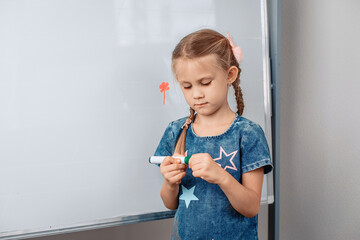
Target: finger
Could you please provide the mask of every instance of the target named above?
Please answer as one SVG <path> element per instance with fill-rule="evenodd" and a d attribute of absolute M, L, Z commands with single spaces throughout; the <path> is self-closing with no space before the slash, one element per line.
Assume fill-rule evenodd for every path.
<path fill-rule="evenodd" d="M 170 164 L 172 165 L 162 166 L 160 167 L 160 171 L 163 176 L 165 177 L 167 174 L 175 171 L 176 174 L 176 171 L 185 172 L 186 172 L 186 164 L 184 167 L 184 164 Z"/>
<path fill-rule="evenodd" d="M 203 168 L 203 165 L 200 163 L 196 164 L 193 164 L 191 169 L 193 170 L 191 171 L 197 171 Z"/>
<path fill-rule="evenodd" d="M 176 157 L 186 157 L 183 155 L 178 153 L 174 153 L 172 157 L 173 157 L 174 160 L 175 158 L 176 163 L 180 163 L 182 161 L 178 158 Z"/>
<path fill-rule="evenodd" d="M 180 181 L 186 176 L 186 172 L 182 173 L 181 173 L 177 175 L 178 179 L 178 182 L 182 182 Z"/>
<path fill-rule="evenodd" d="M 200 159 L 197 157 L 193 158 L 191 157 L 189 161 L 189 168 L 193 169 L 194 167 L 195 166 L 203 161 L 200 160 L 202 159 Z"/>
<path fill-rule="evenodd" d="M 186 165 L 184 164 L 172 164 L 164 167 L 164 171 L 168 171 L 166 172 L 170 171 L 181 170 L 185 171 L 186 169 Z"/>
<path fill-rule="evenodd" d="M 192 155 L 189 160 L 188 167 L 192 169 L 193 165 L 198 161 L 198 157 L 196 155 Z"/>
<path fill-rule="evenodd" d="M 163 174 L 163 175 L 169 172 L 178 171 L 178 170 L 182 171 L 186 171 L 186 165 L 184 164 L 170 164 L 172 165 L 165 166 L 160 169 L 160 170 Z"/>
<path fill-rule="evenodd" d="M 176 184 L 180 184 L 182 181 L 182 177 L 183 179 L 186 175 L 186 173 L 184 173 L 184 174 L 180 176 L 180 180 L 177 181 Z"/>
<path fill-rule="evenodd" d="M 195 170 L 197 171 L 193 171 L 192 174 L 193 176 L 197 178 L 200 177 L 202 178 L 202 172 L 199 170 Z"/>
<path fill-rule="evenodd" d="M 170 178 L 169 177 L 169 181 L 172 183 L 176 183 L 178 184 L 180 183 L 182 178 L 185 177 L 186 173 L 187 172 L 184 172 L 177 174 L 173 176 Z"/>
<path fill-rule="evenodd" d="M 175 164 L 176 163 L 181 163 L 181 160 L 179 158 L 173 157 L 171 159 L 171 163 Z"/>
<path fill-rule="evenodd" d="M 166 166 L 172 164 L 172 160 L 170 159 L 173 159 L 169 156 L 166 156 L 160 166 Z"/>
<path fill-rule="evenodd" d="M 178 159 L 175 159 L 169 156 L 167 156 L 163 161 L 161 165 L 160 164 L 160 168 L 168 167 L 174 165 L 180 165 L 181 163 L 182 162 Z"/>
<path fill-rule="evenodd" d="M 178 174 L 185 173 L 187 172 L 181 169 L 177 169 L 179 170 L 175 170 L 167 172 L 165 174 L 170 177 L 177 175 Z"/>

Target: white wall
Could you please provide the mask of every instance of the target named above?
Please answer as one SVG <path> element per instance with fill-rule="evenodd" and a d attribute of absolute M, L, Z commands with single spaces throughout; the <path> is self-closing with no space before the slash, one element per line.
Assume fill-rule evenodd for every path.
<path fill-rule="evenodd" d="M 298 0 L 283 0 L 282 19 L 282 73 L 280 171 L 280 239 L 328 239 L 360 239 L 360 174 L 360 76 L 359 72 L 360 68 L 360 0 Z"/>

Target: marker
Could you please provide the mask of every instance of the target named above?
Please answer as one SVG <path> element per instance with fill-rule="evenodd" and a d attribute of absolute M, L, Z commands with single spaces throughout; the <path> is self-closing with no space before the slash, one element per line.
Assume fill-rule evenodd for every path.
<path fill-rule="evenodd" d="M 166 157 L 167 156 L 151 156 L 149 159 L 149 163 L 156 164 L 161 164 Z M 173 158 L 176 158 L 181 160 L 181 163 L 188 164 L 189 160 L 191 156 L 181 157 L 173 156 Z"/>

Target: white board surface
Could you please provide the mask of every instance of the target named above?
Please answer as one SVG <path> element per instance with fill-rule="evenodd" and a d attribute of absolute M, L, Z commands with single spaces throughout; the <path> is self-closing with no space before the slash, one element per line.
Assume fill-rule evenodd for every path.
<path fill-rule="evenodd" d="M 159 196 L 162 178 L 158 168 L 147 163 L 148 157 L 152 155 L 169 121 L 188 115 L 188 108 L 171 72 L 171 52 L 182 37 L 189 33 L 202 28 L 211 28 L 225 34 L 228 30 L 244 52 L 241 80 L 245 103 L 244 116 L 260 124 L 265 131 L 271 148 L 269 71 L 265 6 L 262 0 L 191 1 L 147 0 L 74 0 L 70 1 L 56 0 L 23 1 L 17 0 L 0 0 L 0 238 L 55 229 L 59 230 L 76 226 L 83 226 L 105 222 L 110 219 L 166 211 Z M 272 183 L 272 173 L 264 179 L 262 203 L 273 202 Z M 170 90 L 165 93 L 165 105 L 158 86 L 163 82 L 169 82 Z M 235 102 L 231 91 L 229 99 L 234 110 Z"/>

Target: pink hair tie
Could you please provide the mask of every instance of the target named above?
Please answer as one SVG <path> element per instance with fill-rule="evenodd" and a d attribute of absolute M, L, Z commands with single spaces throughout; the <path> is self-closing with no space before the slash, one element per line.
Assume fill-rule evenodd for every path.
<path fill-rule="evenodd" d="M 242 49 L 234 43 L 228 31 L 227 33 L 227 37 L 229 41 L 232 48 L 233 53 L 235 57 L 239 63 L 242 61 L 243 55 Z"/>
<path fill-rule="evenodd" d="M 183 126 L 182 125 L 182 129 L 185 129 L 183 128 L 188 129 L 189 124 L 193 121 L 189 118 L 187 118 L 187 119 Z"/>

